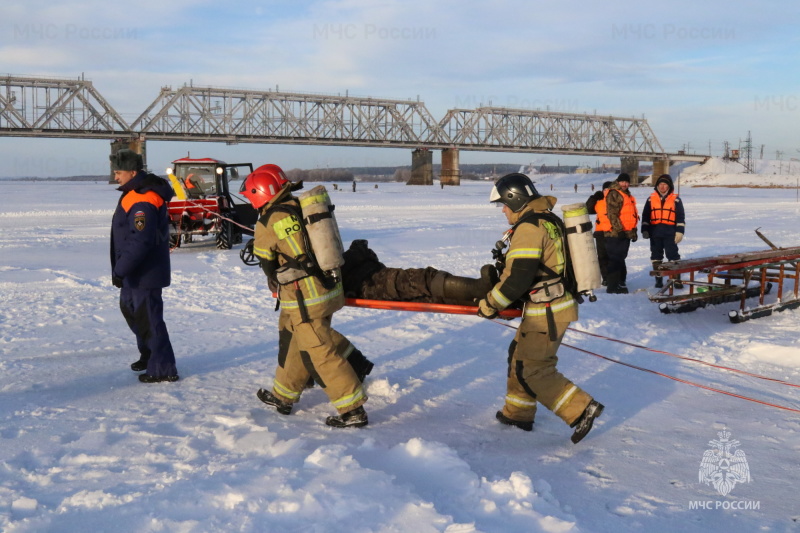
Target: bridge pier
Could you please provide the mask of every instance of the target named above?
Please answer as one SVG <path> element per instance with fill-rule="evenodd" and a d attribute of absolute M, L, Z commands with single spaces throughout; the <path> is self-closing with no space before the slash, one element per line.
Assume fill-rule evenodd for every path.
<path fill-rule="evenodd" d="M 114 155 L 122 149 L 130 149 L 137 153 L 142 155 L 145 170 L 147 169 L 146 146 L 146 140 L 136 138 L 134 139 L 114 139 L 111 143 L 110 155 Z M 110 171 L 110 179 L 109 183 L 115 183 L 113 168 Z M 111 166 L 110 161 L 108 166 Z"/>
<path fill-rule="evenodd" d="M 440 182 L 442 186 L 447 185 L 452 185 L 456 186 L 460 185 L 461 172 L 459 166 L 459 150 L 455 148 L 446 148 L 442 150 L 442 159 L 440 177 Z"/>
<path fill-rule="evenodd" d="M 667 159 L 657 159 L 653 161 L 652 181 L 653 185 L 659 177 L 664 174 L 669 174 L 670 161 Z"/>
<path fill-rule="evenodd" d="M 630 184 L 633 186 L 637 186 L 639 183 L 639 159 L 635 157 L 621 157 L 621 173 L 627 173 L 630 177 Z"/>
<path fill-rule="evenodd" d="M 432 152 L 426 148 L 417 148 L 412 153 L 412 163 L 411 176 L 406 185 L 433 185 L 432 160 Z"/>

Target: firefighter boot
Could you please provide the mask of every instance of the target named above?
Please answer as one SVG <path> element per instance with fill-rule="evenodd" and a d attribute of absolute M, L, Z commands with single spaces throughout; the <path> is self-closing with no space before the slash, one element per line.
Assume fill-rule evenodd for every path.
<path fill-rule="evenodd" d="M 326 420 L 326 425 L 336 428 L 361 427 L 366 426 L 368 422 L 367 414 L 362 405 L 357 408 L 338 416 L 329 416 Z"/>
<path fill-rule="evenodd" d="M 275 408 L 279 414 L 288 415 L 292 412 L 292 404 L 284 402 L 271 393 L 270 391 L 262 388 L 257 391 L 257 396 L 262 402 Z"/>
<path fill-rule="evenodd" d="M 431 295 L 447 304 L 469 305 L 474 306 L 477 301 L 485 297 L 488 292 L 492 289 L 499 279 L 497 272 L 493 265 L 486 264 L 481 269 L 481 278 L 477 279 L 455 276 L 443 271 L 438 272 L 431 282 Z"/>
<path fill-rule="evenodd" d="M 501 411 L 497 411 L 496 415 L 496 419 L 502 424 L 516 427 L 525 431 L 532 431 L 534 422 L 532 421 L 520 421 L 509 418 L 504 415 Z"/>
<path fill-rule="evenodd" d="M 661 276 L 656 276 L 655 281 L 655 288 L 663 288 L 663 277 Z M 652 266 L 654 271 L 658 269 L 658 268 L 662 263 L 662 261 L 652 261 Z"/>
<path fill-rule="evenodd" d="M 571 441 L 576 444 L 582 440 L 592 428 L 594 419 L 600 416 L 604 409 L 604 406 L 598 402 L 592 400 L 577 420 L 570 425 L 576 429 L 571 437 Z"/>

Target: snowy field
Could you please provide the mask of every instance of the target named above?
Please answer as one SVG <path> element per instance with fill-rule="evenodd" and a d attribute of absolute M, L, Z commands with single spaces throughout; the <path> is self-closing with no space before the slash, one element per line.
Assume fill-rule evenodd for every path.
<path fill-rule="evenodd" d="M 359 430 L 331 430 L 323 422 L 333 411 L 319 387 L 306 392 L 292 416 L 282 417 L 256 400 L 256 389 L 271 385 L 277 346 L 277 315 L 262 272 L 239 262 L 238 251 L 218 251 L 209 240 L 185 246 L 172 253 L 173 285 L 164 292 L 166 320 L 175 348 L 181 380 L 173 384 L 142 385 L 128 366 L 139 356 L 118 308 L 118 291 L 110 283 L 108 243 L 110 220 L 119 194 L 106 183 L 0 182 L 0 529 L 4 532 L 450 532 L 702 532 L 799 531 L 800 414 L 689 386 L 562 347 L 559 369 L 607 406 L 592 432 L 577 446 L 570 442 L 571 429 L 542 407 L 532 434 L 497 424 L 493 414 L 503 403 L 507 346 L 515 332 L 503 325 L 469 316 L 437 315 L 344 308 L 333 321 L 377 366 L 367 382 L 369 427 Z M 652 287 L 647 240 L 634 243 L 628 260 L 630 295 L 600 295 L 597 302 L 583 304 L 565 343 L 693 382 L 800 410 L 799 390 L 582 334 L 589 332 L 800 384 L 799 310 L 734 325 L 727 318 L 731 303 L 684 314 L 662 315 L 646 294 Z M 344 239 L 366 238 L 388 266 L 434 266 L 461 275 L 475 275 L 506 226 L 501 211 L 488 204 L 489 182 L 445 188 L 363 183 L 332 194 Z M 688 230 L 680 248 L 684 258 L 766 249 L 753 231 L 757 226 L 778 246 L 799 246 L 800 206 L 793 191 L 774 189 L 683 188 Z M 725 428 L 746 455 L 751 477 L 724 496 L 697 478 L 702 457 Z M 597 186 L 610 176 L 535 177 L 540 191 L 560 197 L 558 207 L 588 198 L 590 181 Z M 651 189 L 635 189 L 640 209 Z"/>

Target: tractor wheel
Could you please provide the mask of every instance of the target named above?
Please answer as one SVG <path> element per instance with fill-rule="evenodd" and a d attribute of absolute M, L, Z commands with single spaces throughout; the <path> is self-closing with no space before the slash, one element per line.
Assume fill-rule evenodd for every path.
<path fill-rule="evenodd" d="M 226 221 L 222 221 L 221 225 L 220 230 L 217 234 L 216 239 L 216 244 L 217 248 L 227 250 L 232 248 L 234 235 L 233 226 L 230 222 Z"/>
<path fill-rule="evenodd" d="M 183 242 L 187 244 L 193 242 L 193 235 L 190 233 L 185 233 L 183 237 Z"/>
<path fill-rule="evenodd" d="M 181 242 L 179 234 L 170 234 L 169 240 L 171 249 L 180 247 Z"/>

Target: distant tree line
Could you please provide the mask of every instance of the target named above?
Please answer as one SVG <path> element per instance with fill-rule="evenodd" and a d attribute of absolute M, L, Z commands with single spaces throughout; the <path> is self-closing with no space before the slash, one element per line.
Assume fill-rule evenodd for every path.
<path fill-rule="evenodd" d="M 288 178 L 292 181 L 300 181 L 315 182 L 319 181 L 330 182 L 374 181 L 378 182 L 387 181 L 407 182 L 411 175 L 411 166 L 389 166 L 383 167 L 367 166 L 365 167 L 352 167 L 313 169 L 291 169 L 286 172 Z M 499 176 L 519 170 L 520 164 L 460 164 L 461 180 L 478 180 L 490 176 Z M 63 181 L 109 181 L 111 177 L 107 175 L 90 175 L 44 178 L 34 176 L 14 178 L 3 178 L 18 181 L 40 181 L 44 180 Z M 441 174 L 441 164 L 433 164 L 432 169 L 435 179 Z"/>
<path fill-rule="evenodd" d="M 320 181 L 331 182 L 352 182 L 356 176 L 352 171 L 345 169 L 317 169 L 305 170 L 296 168 L 287 171 L 286 174 L 288 179 L 293 182 L 303 181 L 312 182 Z"/>

